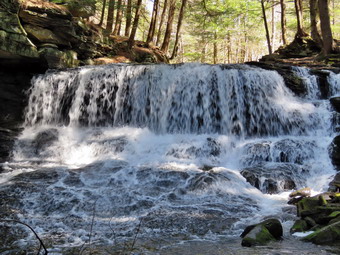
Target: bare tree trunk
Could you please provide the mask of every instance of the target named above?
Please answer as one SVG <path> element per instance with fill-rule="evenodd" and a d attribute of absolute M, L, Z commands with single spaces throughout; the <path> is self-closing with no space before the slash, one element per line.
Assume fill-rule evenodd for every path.
<path fill-rule="evenodd" d="M 201 54 L 200 61 L 201 63 L 205 63 L 206 57 L 206 41 L 204 35 L 201 38 L 201 39 L 198 44 L 197 53 L 200 49 L 201 50 Z"/>
<path fill-rule="evenodd" d="M 156 45 L 159 45 L 162 32 L 162 27 L 164 22 L 165 14 L 166 13 L 168 0 L 165 0 L 164 3 L 163 10 L 161 15 L 161 19 L 159 25 L 158 32 L 157 36 Z"/>
<path fill-rule="evenodd" d="M 131 49 L 132 48 L 134 43 L 135 37 L 137 31 L 139 20 L 141 9 L 142 4 L 142 0 L 138 0 L 137 4 L 136 9 L 134 20 L 131 33 L 129 39 L 128 43 L 128 47 Z"/>
<path fill-rule="evenodd" d="M 110 34 L 111 34 L 113 27 L 114 16 L 114 12 L 115 0 L 109 0 L 108 13 L 107 19 L 106 32 Z"/>
<path fill-rule="evenodd" d="M 120 35 L 121 26 L 122 18 L 122 0 L 118 0 L 117 2 L 117 6 L 116 21 L 113 33 L 115 35 Z"/>
<path fill-rule="evenodd" d="M 174 59 L 176 57 L 178 49 L 178 42 L 180 33 L 183 20 L 185 8 L 187 0 L 182 0 L 182 3 L 179 15 L 177 27 L 176 37 L 173 49 L 172 55 L 170 59 Z"/>
<path fill-rule="evenodd" d="M 217 64 L 218 60 L 218 52 L 217 37 L 217 33 L 215 30 L 214 34 L 213 49 L 213 64 Z"/>
<path fill-rule="evenodd" d="M 320 34 L 318 30 L 318 22 L 319 18 L 318 9 L 318 0 L 310 0 L 310 21 L 311 35 L 312 39 L 322 47 L 322 40 Z"/>
<path fill-rule="evenodd" d="M 272 50 L 270 40 L 268 25 L 266 16 L 264 2 L 266 0 L 261 0 L 261 4 L 263 17 L 265 29 L 266 31 L 266 35 L 267 43 L 269 54 L 272 54 Z"/>
<path fill-rule="evenodd" d="M 328 3 L 329 5 L 329 0 L 318 0 L 319 13 L 320 15 L 321 30 L 323 45 L 323 54 L 326 55 L 332 52 L 334 48 L 333 44 L 333 40 L 331 28 L 330 23 L 329 8 Z"/>
<path fill-rule="evenodd" d="M 125 36 L 127 36 L 127 38 L 130 34 L 132 19 L 132 0 L 127 0 L 126 18 L 125 32 Z"/>
<path fill-rule="evenodd" d="M 106 5 L 107 0 L 103 0 L 102 12 L 101 13 L 100 21 L 98 25 L 101 26 L 103 25 L 105 13 Z"/>
<path fill-rule="evenodd" d="M 181 52 L 181 62 L 184 63 L 184 56 L 185 52 L 184 49 L 184 45 L 182 36 L 180 36 L 180 44 L 181 48 L 180 46 Z"/>
<path fill-rule="evenodd" d="M 166 55 L 167 52 L 169 47 L 172 30 L 173 23 L 175 11 L 176 4 L 176 0 L 170 0 L 170 4 L 168 18 L 167 25 L 164 37 L 163 43 L 161 49 Z"/>
<path fill-rule="evenodd" d="M 281 29 L 282 41 L 285 46 L 287 44 L 286 35 L 286 7 L 285 0 L 280 0 L 281 10 Z"/>
<path fill-rule="evenodd" d="M 296 14 L 297 20 L 297 32 L 295 37 L 300 38 L 308 35 L 307 34 L 304 30 L 303 27 L 303 10 L 302 1 L 300 0 L 294 0 Z"/>
<path fill-rule="evenodd" d="M 273 1 L 272 6 L 272 10 L 271 8 L 272 14 L 271 12 L 272 16 L 272 24 L 271 22 L 272 27 L 271 42 L 272 49 L 275 49 L 275 36 L 276 32 L 275 27 L 275 5 Z"/>
<path fill-rule="evenodd" d="M 153 40 L 155 32 L 156 23 L 158 14 L 158 10 L 159 2 L 158 0 L 154 0 L 153 10 L 151 20 L 148 34 L 146 42 L 149 43 Z"/>
<path fill-rule="evenodd" d="M 228 31 L 227 35 L 227 39 L 228 47 L 227 45 L 228 51 L 228 62 L 230 65 L 231 61 L 231 44 L 230 31 Z"/>

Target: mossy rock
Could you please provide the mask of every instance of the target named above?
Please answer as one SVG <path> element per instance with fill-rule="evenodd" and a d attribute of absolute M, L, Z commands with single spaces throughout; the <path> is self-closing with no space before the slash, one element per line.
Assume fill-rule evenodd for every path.
<path fill-rule="evenodd" d="M 315 214 L 318 212 L 316 208 L 319 206 L 319 199 L 316 197 L 308 197 L 304 198 L 297 203 L 298 215 L 299 216 L 303 217 Z"/>
<path fill-rule="evenodd" d="M 291 226 L 290 233 L 300 232 L 304 232 L 310 229 L 309 228 L 309 227 L 306 221 L 301 219 L 298 220 L 297 219 L 292 227 Z"/>
<path fill-rule="evenodd" d="M 340 238 L 340 222 L 336 222 L 320 229 L 309 235 L 303 238 L 302 240 L 310 242 L 312 242 L 315 244 L 333 244 L 339 242 Z"/>
<path fill-rule="evenodd" d="M 333 224 L 339 222 L 340 222 L 340 215 L 335 218 L 329 221 L 329 224 Z"/>
<path fill-rule="evenodd" d="M 262 225 L 258 225 L 252 229 L 242 240 L 242 246 L 250 247 L 253 246 L 260 245 L 264 245 L 271 241 L 275 241 L 276 240 L 270 233 L 266 227 Z"/>
<path fill-rule="evenodd" d="M 241 235 L 242 239 L 242 246 L 246 246 L 248 247 L 256 245 L 263 245 L 269 242 L 270 241 L 280 240 L 283 234 L 283 229 L 281 224 L 279 220 L 275 219 L 269 219 L 254 225 L 251 225 L 247 227 L 246 228 Z"/>

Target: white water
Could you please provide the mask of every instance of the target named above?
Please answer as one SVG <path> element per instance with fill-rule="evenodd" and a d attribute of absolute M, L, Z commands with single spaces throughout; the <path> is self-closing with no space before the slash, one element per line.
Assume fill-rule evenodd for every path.
<path fill-rule="evenodd" d="M 318 87 L 317 78 L 315 75 L 310 74 L 310 72 L 308 68 L 304 67 L 293 66 L 292 68 L 297 75 L 301 78 L 306 88 L 307 93 L 305 97 L 308 99 L 316 99 L 320 98 L 320 91 Z"/>
<path fill-rule="evenodd" d="M 16 184 L 16 193 L 24 203 L 12 206 L 19 210 L 19 218 L 33 225 L 43 237 L 51 237 L 56 246 L 80 245 L 88 242 L 90 231 L 93 244 L 111 244 L 120 239 L 133 238 L 142 220 L 139 236 L 147 238 L 177 236 L 184 238 L 200 238 L 213 239 L 220 235 L 233 236 L 239 234 L 246 224 L 253 224 L 268 216 L 275 216 L 288 225 L 294 217 L 285 211 L 289 189 L 285 184 L 288 178 L 298 189 L 309 185 L 316 193 L 326 189 L 334 170 L 328 155 L 328 147 L 335 135 L 331 127 L 331 108 L 327 100 L 317 100 L 315 86 L 309 90 L 309 96 L 303 99 L 295 97 L 285 86 L 282 78 L 276 72 L 242 66 L 216 66 L 192 64 L 178 66 L 162 65 L 115 65 L 83 68 L 66 71 L 48 73 L 34 78 L 26 118 L 26 127 L 18 141 L 13 161 L 6 165 L 7 172 L 0 175 L 2 190 Z M 269 190 L 268 183 L 276 183 L 277 188 L 273 195 L 263 193 L 249 184 L 241 174 L 241 170 L 259 168 L 259 188 L 264 192 Z M 333 87 L 337 87 L 337 77 L 332 76 Z M 32 186 L 28 189 L 24 189 L 27 182 Z"/>

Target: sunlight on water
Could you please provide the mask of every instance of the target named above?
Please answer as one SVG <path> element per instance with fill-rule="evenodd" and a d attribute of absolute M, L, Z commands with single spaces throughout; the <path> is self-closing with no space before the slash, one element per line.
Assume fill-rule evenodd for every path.
<path fill-rule="evenodd" d="M 277 216 L 284 223 L 286 233 L 294 219 L 294 214 L 286 212 L 288 196 L 291 190 L 311 186 L 314 192 L 325 190 L 334 172 L 328 153 L 328 148 L 335 134 L 331 127 L 331 108 L 329 102 L 319 100 L 314 84 L 305 98 L 297 98 L 285 87 L 282 77 L 275 72 L 244 66 L 214 66 L 195 64 L 178 65 L 114 65 L 95 67 L 86 67 L 67 71 L 51 72 L 34 78 L 26 115 L 26 127 L 18 140 L 12 161 L 2 167 L 6 170 L 0 176 L 0 183 L 18 185 L 17 189 L 9 190 L 23 203 L 15 208 L 20 211 L 18 217 L 36 226 L 36 232 L 54 241 L 56 247 L 79 245 L 87 242 L 91 224 L 93 233 L 92 241 L 102 245 L 113 244 L 115 240 L 132 239 L 141 223 L 140 238 L 181 236 L 181 238 L 216 240 L 221 236 L 238 236 L 247 224 L 252 224 L 270 216 Z M 304 76 L 307 84 L 315 82 L 315 78 L 304 69 L 295 69 L 298 74 Z M 334 92 L 338 86 L 338 76 L 331 74 L 331 79 Z"/>

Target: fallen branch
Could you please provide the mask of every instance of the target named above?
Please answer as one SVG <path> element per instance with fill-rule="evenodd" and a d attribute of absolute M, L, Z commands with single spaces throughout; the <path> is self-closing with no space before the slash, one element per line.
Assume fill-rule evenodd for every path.
<path fill-rule="evenodd" d="M 35 231 L 31 226 L 23 222 L 16 220 L 12 220 L 0 219 L 0 222 L 11 223 L 15 223 L 23 225 L 30 229 L 38 240 L 40 244 L 40 245 L 37 255 L 41 254 L 40 253 L 41 248 L 45 249 L 44 250 L 44 255 L 47 255 L 48 253 L 48 251 L 45 246 L 43 242 L 36 232 Z"/>
<path fill-rule="evenodd" d="M 133 242 L 131 246 L 130 251 L 132 254 L 137 238 L 137 237 L 141 229 L 141 225 L 142 225 L 143 218 L 140 218 L 140 220 L 136 230 L 136 232 Z"/>

